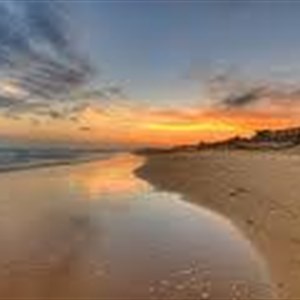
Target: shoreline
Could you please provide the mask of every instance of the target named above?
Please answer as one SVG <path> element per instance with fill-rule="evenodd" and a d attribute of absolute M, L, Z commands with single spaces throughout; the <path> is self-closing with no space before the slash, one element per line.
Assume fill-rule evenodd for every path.
<path fill-rule="evenodd" d="M 5 165 L 0 166 L 0 174 L 2 173 L 6 173 L 18 171 L 25 171 L 34 169 L 38 169 L 51 167 L 68 166 L 95 161 L 99 160 L 103 160 L 113 155 L 114 154 L 99 154 L 92 156 L 81 157 L 83 158 L 56 160 L 38 161 L 34 161 L 30 162 L 13 164 L 7 166 Z"/>
<path fill-rule="evenodd" d="M 224 216 L 231 220 L 253 244 L 265 259 L 275 286 L 275 291 L 280 299 L 300 299 L 300 293 L 300 241 L 300 202 L 298 198 L 300 194 L 299 180 L 300 176 L 300 155 L 293 155 L 283 152 L 259 152 L 232 150 L 208 150 L 201 151 L 146 155 L 146 163 L 136 171 L 136 175 L 148 181 L 159 189 L 171 192 L 176 192 L 182 195 L 184 200 L 203 206 Z"/>

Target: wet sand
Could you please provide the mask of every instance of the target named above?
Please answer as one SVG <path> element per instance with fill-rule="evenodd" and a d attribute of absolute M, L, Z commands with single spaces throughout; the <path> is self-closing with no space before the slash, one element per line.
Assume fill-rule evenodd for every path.
<path fill-rule="evenodd" d="M 252 241 L 266 260 L 275 283 L 279 299 L 300 299 L 300 293 L 300 161 L 300 155 L 293 155 L 282 152 L 271 153 L 238 151 L 205 151 L 201 152 L 149 155 L 146 164 L 136 172 L 140 177 L 148 180 L 161 190 L 177 192 L 183 195 L 184 199 L 208 208 L 230 218 L 237 227 Z"/>
<path fill-rule="evenodd" d="M 97 299 L 108 300 L 123 299 L 163 300 L 212 299 L 216 300 L 239 299 L 256 300 L 269 299 L 273 296 L 272 283 L 264 261 L 248 239 L 227 219 L 197 205 L 183 201 L 178 194 L 159 191 L 145 181 L 135 177 L 134 170 L 142 165 L 144 160 L 140 157 L 126 154 L 113 156 L 104 160 L 78 164 L 5 173 L 0 174 L 0 299 Z"/>

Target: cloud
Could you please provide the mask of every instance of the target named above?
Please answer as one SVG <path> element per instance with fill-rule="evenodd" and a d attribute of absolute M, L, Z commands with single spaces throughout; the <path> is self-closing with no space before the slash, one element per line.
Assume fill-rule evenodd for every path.
<path fill-rule="evenodd" d="M 11 115 L 26 112 L 47 115 L 54 119 L 63 117 L 56 103 L 78 106 L 78 102 L 85 101 L 82 91 L 90 91 L 90 83 L 98 72 L 93 67 L 87 56 L 80 52 L 72 35 L 71 12 L 67 2 L 45 0 L 41 1 L 22 1 L 13 0 L 0 2 L 0 110 Z M 94 98 L 124 96 L 121 88 L 116 86 L 108 86 L 93 92 Z M 10 92 L 6 83 L 9 83 Z"/>
<path fill-rule="evenodd" d="M 295 104 L 300 105 L 300 82 L 279 80 L 272 79 L 272 77 L 263 79 L 248 75 L 242 72 L 236 68 L 223 66 L 223 68 L 218 67 L 207 69 L 205 75 L 200 69 L 198 76 L 194 69 L 192 80 L 199 80 L 204 88 L 206 94 L 211 101 L 211 106 L 215 108 L 236 109 L 247 109 L 262 105 L 275 105 L 279 106 L 284 105 Z"/>
<path fill-rule="evenodd" d="M 253 88 L 248 90 L 242 91 L 235 91 L 233 92 L 223 99 L 222 98 L 222 102 L 225 106 L 232 107 L 244 107 L 253 104 L 261 99 L 263 88 L 259 87 L 255 87 Z"/>
<path fill-rule="evenodd" d="M 79 130 L 82 131 L 90 131 L 91 129 L 91 127 L 87 126 L 83 126 L 79 127 Z"/>
<path fill-rule="evenodd" d="M 10 108 L 10 107 L 14 105 L 14 103 L 11 98 L 11 97 L 3 95 L 0 95 L 0 107 Z"/>
<path fill-rule="evenodd" d="M 73 96 L 74 99 L 83 98 L 87 100 L 88 101 L 98 99 L 103 100 L 128 99 L 128 96 L 124 88 L 120 86 L 114 85 L 107 85 L 109 86 L 99 87 L 96 89 L 91 88 L 87 90 L 83 90 Z"/>
<path fill-rule="evenodd" d="M 88 106 L 101 105 L 105 100 L 126 99 L 126 94 L 123 88 L 117 85 L 99 83 L 95 89 L 95 80 L 98 72 L 93 67 L 93 63 L 77 48 L 72 35 L 71 12 L 66 2 L 44 0 L 40 1 L 11 1 L 0 2 L 0 112 L 14 119 L 20 114 L 30 114 L 33 119 L 37 116 L 45 116 L 53 120 L 65 118 L 77 122 L 77 115 Z"/>

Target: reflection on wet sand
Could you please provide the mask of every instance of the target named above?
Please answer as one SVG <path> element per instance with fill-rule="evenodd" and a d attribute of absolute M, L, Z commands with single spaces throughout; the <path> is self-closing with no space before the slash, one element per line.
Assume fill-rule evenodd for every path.
<path fill-rule="evenodd" d="M 1 191 L 0 208 L 0 297 L 4 299 L 18 298 L 55 299 L 185 299 L 270 299 L 272 292 L 266 268 L 263 262 L 251 245 L 232 225 L 229 221 L 211 212 L 184 202 L 176 195 L 155 191 L 150 186 L 133 175 L 133 170 L 143 162 L 139 157 L 123 155 L 103 161 L 87 163 L 81 165 L 31 170 L 0 175 L 0 187 Z"/>
<path fill-rule="evenodd" d="M 144 160 L 140 157 L 135 157 L 131 155 L 123 155 L 121 156 L 117 156 L 101 161 L 83 164 L 79 170 L 70 173 L 70 179 L 73 184 L 81 186 L 84 192 L 88 193 L 88 198 L 97 198 L 107 196 L 111 198 L 114 197 L 123 197 L 130 194 L 140 192 L 148 187 L 148 184 L 134 175 L 134 170 L 142 165 Z"/>

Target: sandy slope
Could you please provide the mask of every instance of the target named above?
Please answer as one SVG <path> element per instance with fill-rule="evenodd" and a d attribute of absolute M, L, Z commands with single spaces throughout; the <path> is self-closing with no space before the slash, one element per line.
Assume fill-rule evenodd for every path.
<path fill-rule="evenodd" d="M 175 191 L 184 195 L 187 200 L 203 205 L 229 217 L 254 243 L 266 259 L 277 287 L 279 299 L 300 299 L 300 155 L 294 155 L 276 152 L 271 153 L 238 151 L 205 151 L 190 153 L 162 154 L 149 156 L 146 165 L 137 171 L 138 175 L 148 180 L 163 190 Z"/>

